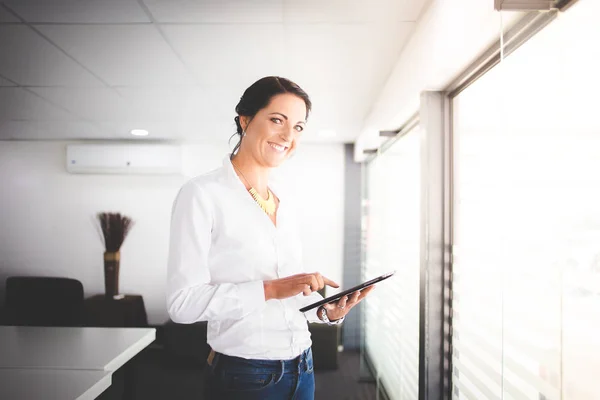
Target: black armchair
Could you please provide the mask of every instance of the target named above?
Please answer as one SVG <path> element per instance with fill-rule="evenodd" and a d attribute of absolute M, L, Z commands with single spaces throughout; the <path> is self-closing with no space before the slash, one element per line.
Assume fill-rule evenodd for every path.
<path fill-rule="evenodd" d="M 51 326 L 82 326 L 84 322 L 84 296 L 83 287 L 80 281 L 68 278 L 52 277 L 22 277 L 15 276 L 6 278 L 6 291 L 4 317 L 3 324 L 8 325 Z"/>

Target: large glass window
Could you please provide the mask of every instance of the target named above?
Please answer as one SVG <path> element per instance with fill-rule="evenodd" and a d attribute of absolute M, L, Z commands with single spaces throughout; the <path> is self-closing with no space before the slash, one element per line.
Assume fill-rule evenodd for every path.
<path fill-rule="evenodd" d="M 597 20 L 600 10 L 600 1 L 581 0 L 454 99 L 455 171 L 455 255 L 453 269 L 453 397 L 460 399 L 553 399 L 586 400 L 600 399 L 598 376 L 600 369 L 600 174 L 600 78 L 600 31 Z"/>
<path fill-rule="evenodd" d="M 375 288 L 377 295 L 369 298 L 365 307 L 365 348 L 376 374 L 377 383 L 381 384 L 390 398 L 412 400 L 418 398 L 419 324 L 420 218 L 420 162 L 419 129 L 415 128 L 399 139 L 390 147 L 367 165 L 368 210 L 366 220 L 366 256 L 364 268 L 364 278 L 369 279 L 396 269 L 396 275 Z"/>

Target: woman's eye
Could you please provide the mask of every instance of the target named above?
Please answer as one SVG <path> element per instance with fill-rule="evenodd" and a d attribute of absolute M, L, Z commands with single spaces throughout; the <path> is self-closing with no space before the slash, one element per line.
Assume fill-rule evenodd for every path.
<path fill-rule="evenodd" d="M 301 132 L 305 129 L 301 126 L 299 125 L 298 125 L 296 126 L 295 127 L 296 131 Z"/>
<path fill-rule="evenodd" d="M 278 118 L 271 118 L 271 121 L 277 124 L 281 124 L 282 122 L 282 120 Z"/>

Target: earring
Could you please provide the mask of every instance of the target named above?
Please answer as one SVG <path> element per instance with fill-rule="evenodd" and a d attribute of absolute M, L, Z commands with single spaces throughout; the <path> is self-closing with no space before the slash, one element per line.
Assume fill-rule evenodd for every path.
<path fill-rule="evenodd" d="M 246 132 L 244 131 L 242 131 L 241 135 L 243 138 L 246 134 Z"/>

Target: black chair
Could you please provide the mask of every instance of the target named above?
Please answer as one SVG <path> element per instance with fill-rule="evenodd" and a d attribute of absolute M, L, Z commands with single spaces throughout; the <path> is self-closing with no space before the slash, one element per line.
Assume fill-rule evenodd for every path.
<path fill-rule="evenodd" d="M 80 281 L 68 278 L 52 277 L 7 277 L 6 282 L 6 291 L 4 317 L 3 324 L 8 325 L 35 326 L 84 326 L 84 296 L 83 287 Z"/>
<path fill-rule="evenodd" d="M 341 325 L 336 325 L 330 326 L 326 324 L 314 323 L 309 324 L 309 330 L 311 334 L 314 367 L 315 371 L 333 370 L 338 368 L 339 360 L 339 352 L 338 348 L 341 343 Z"/>

